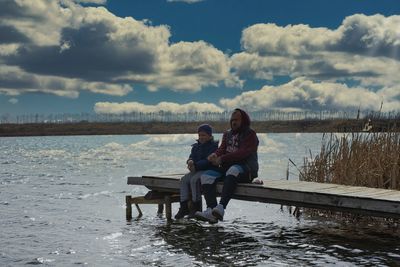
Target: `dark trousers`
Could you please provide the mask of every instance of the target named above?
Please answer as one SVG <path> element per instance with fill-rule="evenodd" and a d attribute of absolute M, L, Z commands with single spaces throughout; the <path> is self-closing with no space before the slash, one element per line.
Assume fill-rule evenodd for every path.
<path fill-rule="evenodd" d="M 249 174 L 250 173 L 246 172 L 241 174 L 237 177 L 232 175 L 228 175 L 217 179 L 213 184 L 203 184 L 202 187 L 203 194 L 206 201 L 207 207 L 213 208 L 217 206 L 216 189 L 216 184 L 221 181 L 223 181 L 223 186 L 222 190 L 221 197 L 219 204 L 223 205 L 225 210 L 233 195 L 238 183 L 247 183 L 251 182 L 250 179 Z"/>

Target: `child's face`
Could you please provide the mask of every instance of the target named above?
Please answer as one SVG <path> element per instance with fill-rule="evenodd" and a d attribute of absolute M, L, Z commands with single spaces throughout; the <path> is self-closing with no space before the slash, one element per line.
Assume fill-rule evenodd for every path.
<path fill-rule="evenodd" d="M 204 132 L 199 132 L 198 134 L 198 138 L 199 142 L 203 144 L 204 143 L 205 143 L 211 139 L 211 136 Z"/>

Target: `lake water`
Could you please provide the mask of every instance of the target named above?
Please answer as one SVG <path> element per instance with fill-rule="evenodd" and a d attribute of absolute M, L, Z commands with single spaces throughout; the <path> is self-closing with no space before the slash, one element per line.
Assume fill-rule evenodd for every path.
<path fill-rule="evenodd" d="M 305 218 L 297 219 L 278 205 L 233 200 L 228 207 L 224 222 L 214 225 L 187 220 L 167 224 L 165 219 L 156 216 L 156 205 L 141 205 L 145 217 L 128 223 L 125 219 L 125 195 L 143 196 L 148 190 L 143 187 L 126 185 L 126 177 L 148 174 L 184 173 L 186 159 L 196 135 L 182 135 L 95 136 L 0 138 L 0 266 L 21 266 L 41 264 L 47 266 L 284 266 L 292 265 L 305 266 L 400 266 L 400 247 L 399 234 L 387 227 L 383 230 L 367 225 L 346 225 L 333 221 Z M 316 153 L 320 149 L 322 134 L 259 134 L 260 177 L 267 179 L 285 179 L 288 157 L 300 166 L 305 156 Z M 289 179 L 297 179 L 298 171 L 291 165 Z M 173 213 L 177 212 L 178 204 L 173 204 Z"/>

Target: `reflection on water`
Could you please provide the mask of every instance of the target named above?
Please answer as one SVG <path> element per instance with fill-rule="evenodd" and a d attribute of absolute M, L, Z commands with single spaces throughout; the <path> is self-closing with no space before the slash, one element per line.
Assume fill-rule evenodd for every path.
<path fill-rule="evenodd" d="M 185 253 L 194 257 L 195 261 L 207 264 L 211 264 L 231 266 L 248 266 L 255 265 L 269 257 L 263 253 L 264 246 L 256 238 L 252 237 L 251 233 L 244 233 L 231 226 L 213 226 L 203 225 L 193 221 L 179 222 L 158 226 L 156 230 L 156 236 L 162 237 L 165 242 L 172 246 L 171 251 L 178 253 Z"/>
<path fill-rule="evenodd" d="M 160 237 L 169 245 L 168 250 L 173 253 L 184 253 L 193 257 L 193 262 L 215 266 L 248 266 L 297 264 L 322 266 L 337 265 L 349 266 L 353 265 L 374 266 L 381 265 L 400 266 L 400 252 L 399 241 L 400 233 L 390 231 L 386 233 L 367 227 L 345 227 L 333 224 L 326 224 L 319 222 L 308 226 L 296 227 L 286 227 L 266 222 L 249 222 L 237 220 L 228 224 L 212 225 L 212 226 L 194 221 L 187 220 L 156 226 L 155 236 Z"/>

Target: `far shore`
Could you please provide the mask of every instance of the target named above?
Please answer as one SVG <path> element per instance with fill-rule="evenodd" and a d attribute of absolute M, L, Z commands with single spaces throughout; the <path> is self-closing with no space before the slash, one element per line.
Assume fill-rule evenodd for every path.
<path fill-rule="evenodd" d="M 10 124 L 0 124 L 0 137 L 31 136 L 58 136 L 81 135 L 128 135 L 151 134 L 173 134 L 196 133 L 198 125 L 202 123 L 209 123 L 213 128 L 215 133 L 221 133 L 229 128 L 229 122 L 225 121 L 212 121 L 208 122 L 111 122 L 103 123 L 93 122 L 65 123 L 61 124 L 53 123 Z M 285 121 L 256 121 L 252 122 L 252 127 L 256 132 L 265 133 L 316 132 L 359 132 L 363 130 L 367 121 L 362 119 L 358 120 L 352 119 L 345 120 L 341 119 L 335 119 L 333 120 L 307 120 Z M 371 122 L 372 127 L 370 131 L 400 131 L 400 119 L 382 119 Z"/>

